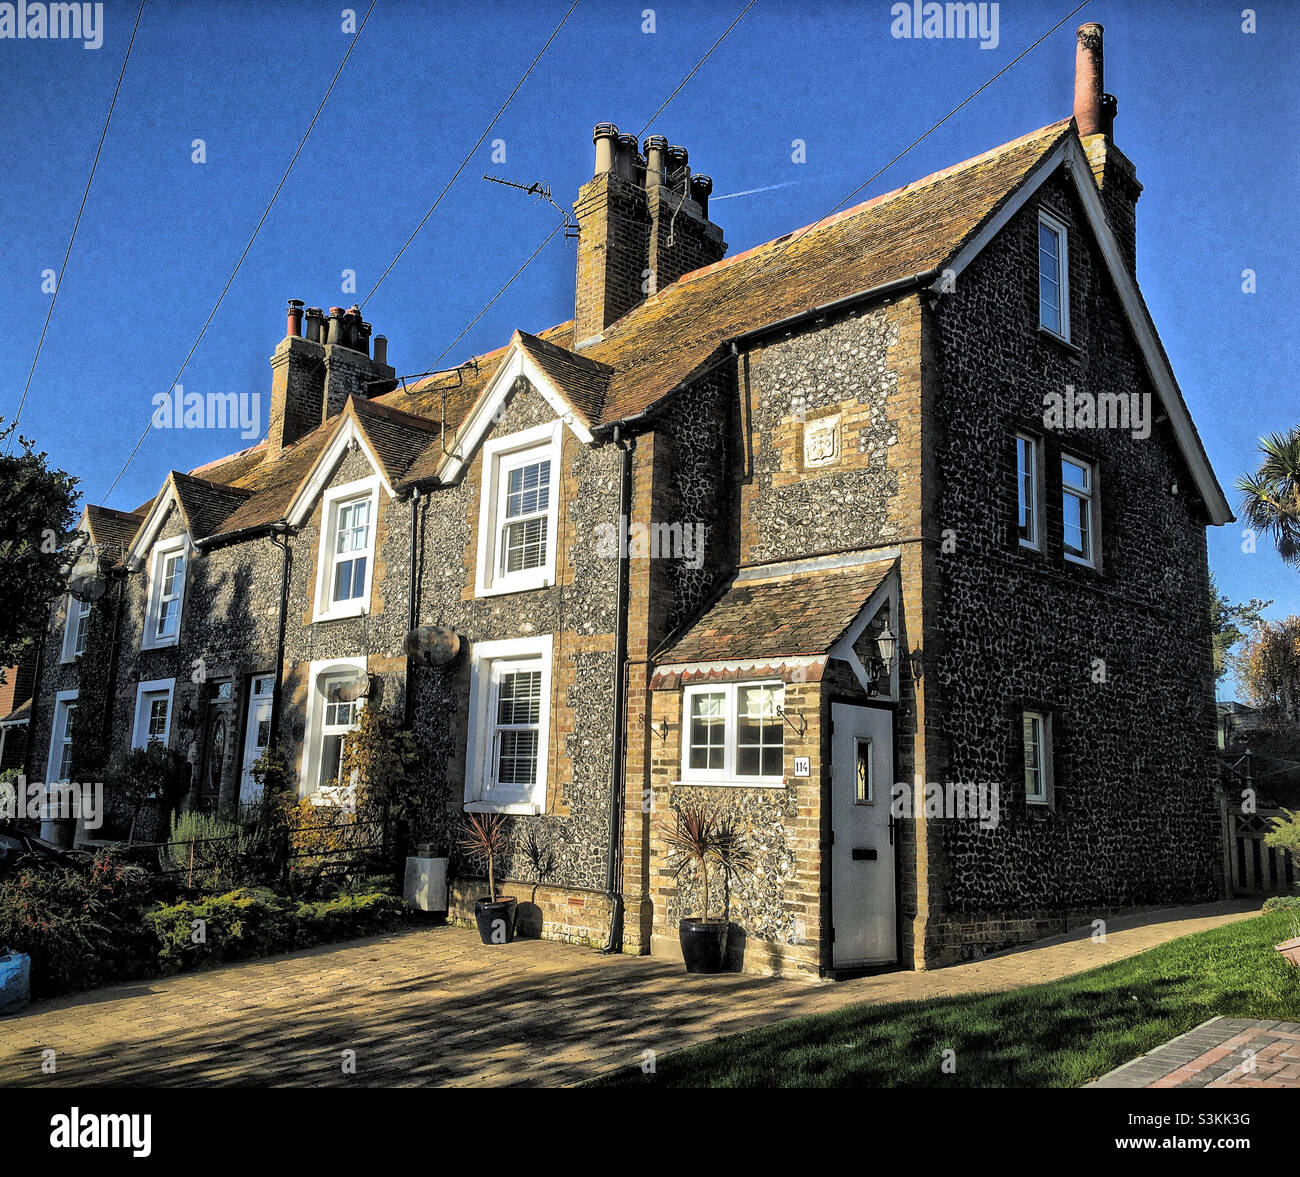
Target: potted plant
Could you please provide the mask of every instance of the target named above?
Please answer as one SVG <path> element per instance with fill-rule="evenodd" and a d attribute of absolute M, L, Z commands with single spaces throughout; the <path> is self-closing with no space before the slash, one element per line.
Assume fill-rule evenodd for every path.
<path fill-rule="evenodd" d="M 1289 920 L 1291 934 L 1291 938 L 1276 945 L 1275 950 L 1286 960 L 1294 966 L 1300 968 L 1300 922 L 1293 917 Z"/>
<path fill-rule="evenodd" d="M 508 851 L 509 843 L 504 816 L 500 814 L 485 815 L 470 813 L 465 815 L 465 824 L 459 846 L 471 860 L 485 865 L 488 877 L 489 896 L 478 898 L 475 903 L 475 918 L 482 941 L 486 946 L 510 943 L 514 938 L 517 898 L 506 896 L 498 897 L 495 880 L 497 861 Z"/>
<path fill-rule="evenodd" d="M 698 871 L 701 893 L 701 915 L 682 918 L 679 922 L 679 937 L 686 969 L 691 973 L 716 973 L 723 970 L 729 921 L 726 910 L 717 918 L 710 918 L 710 867 L 721 870 L 724 886 L 732 874 L 749 869 L 749 855 L 743 845 L 743 837 L 732 818 L 721 816 L 713 809 L 687 804 L 675 811 L 674 819 L 660 828 L 669 853 L 669 867 L 675 878 L 690 867 Z"/>

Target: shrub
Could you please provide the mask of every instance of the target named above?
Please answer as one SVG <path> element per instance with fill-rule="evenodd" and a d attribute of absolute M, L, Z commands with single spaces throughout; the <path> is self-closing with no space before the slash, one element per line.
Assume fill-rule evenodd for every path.
<path fill-rule="evenodd" d="M 1295 864 L 1300 868 L 1300 813 L 1283 809 L 1284 817 L 1273 817 L 1271 821 L 1273 829 L 1264 837 L 1264 842 L 1269 846 L 1287 853 Z"/>
<path fill-rule="evenodd" d="M 166 971 L 191 969 L 249 957 L 269 955 L 292 947 L 294 939 L 294 913 L 289 904 L 269 890 L 252 887 L 241 887 L 224 894 L 162 907 L 148 914 L 146 921 L 159 945 L 157 959 Z"/>
<path fill-rule="evenodd" d="M 156 941 L 141 919 L 141 909 L 155 897 L 154 885 L 146 872 L 101 854 L 90 867 L 24 867 L 0 882 L 0 943 L 32 956 L 32 995 L 42 997 L 149 974 L 155 966 Z"/>
<path fill-rule="evenodd" d="M 173 810 L 189 784 L 190 766 L 181 754 L 156 741 L 150 741 L 145 747 L 132 749 L 114 760 L 108 774 L 114 793 L 124 801 L 131 816 L 126 840 L 133 840 L 136 823 L 145 804 L 153 800 L 161 801 L 164 814 Z"/>
<path fill-rule="evenodd" d="M 209 814 L 193 811 L 172 818 L 170 839 L 159 855 L 163 869 L 179 872 L 189 885 L 205 891 L 227 888 L 246 881 L 242 864 L 249 855 L 249 846 L 240 826 Z"/>
<path fill-rule="evenodd" d="M 1262 909 L 1264 914 L 1280 911 L 1295 911 L 1300 912 L 1300 895 L 1284 895 L 1271 897 L 1265 900 Z"/>
<path fill-rule="evenodd" d="M 302 947 L 371 935 L 390 929 L 407 921 L 409 913 L 402 899 L 379 889 L 363 892 L 345 893 L 330 899 L 300 904 L 297 910 L 297 945 Z"/>

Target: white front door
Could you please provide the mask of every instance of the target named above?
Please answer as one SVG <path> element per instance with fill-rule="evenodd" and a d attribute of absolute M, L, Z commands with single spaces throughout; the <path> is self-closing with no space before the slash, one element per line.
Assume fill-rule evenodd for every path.
<path fill-rule="evenodd" d="M 252 775 L 252 767 L 268 748 L 271 729 L 272 699 L 274 684 L 273 675 L 254 676 L 251 682 L 242 763 L 242 770 L 239 801 L 242 805 L 260 801 L 261 789 Z"/>
<path fill-rule="evenodd" d="M 890 819 L 893 774 L 892 713 L 885 709 L 832 703 L 832 867 L 833 966 L 838 968 L 893 963 L 897 961 L 894 832 Z"/>

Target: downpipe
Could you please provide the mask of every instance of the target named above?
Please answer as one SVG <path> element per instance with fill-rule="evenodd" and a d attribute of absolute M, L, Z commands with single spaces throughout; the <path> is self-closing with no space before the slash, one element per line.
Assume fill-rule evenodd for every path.
<path fill-rule="evenodd" d="M 609 836 L 606 878 L 606 895 L 610 902 L 610 925 L 608 941 L 602 952 L 607 955 L 622 952 L 624 900 L 621 888 L 622 849 L 622 799 L 625 783 L 626 744 L 624 731 L 627 687 L 627 618 L 629 583 L 629 553 L 620 535 L 616 602 L 615 665 L 615 689 L 611 741 L 611 772 L 608 822 Z M 621 455 L 620 486 L 618 516 L 620 529 L 625 525 L 630 507 L 634 442 L 625 439 L 617 425 L 612 438 Z"/>

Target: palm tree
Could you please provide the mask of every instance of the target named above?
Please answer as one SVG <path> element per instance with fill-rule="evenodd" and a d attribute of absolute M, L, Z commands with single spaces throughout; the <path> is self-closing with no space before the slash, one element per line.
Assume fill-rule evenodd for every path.
<path fill-rule="evenodd" d="M 1300 566 L 1300 425 L 1286 434 L 1275 433 L 1260 439 L 1259 450 L 1263 458 L 1256 472 L 1238 477 L 1234 486 L 1242 495 L 1239 509 L 1248 526 L 1272 537 L 1278 552 L 1285 563 Z"/>

